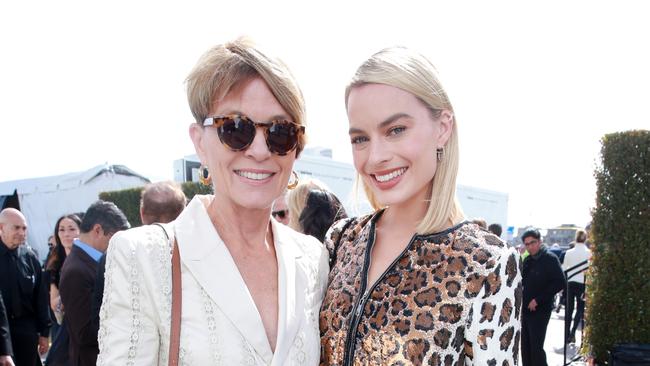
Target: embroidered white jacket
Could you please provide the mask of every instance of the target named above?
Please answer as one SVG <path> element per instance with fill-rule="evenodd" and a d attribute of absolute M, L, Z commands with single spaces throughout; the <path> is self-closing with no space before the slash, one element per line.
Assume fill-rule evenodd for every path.
<path fill-rule="evenodd" d="M 182 273 L 182 306 L 180 352 L 180 365 L 318 365 L 320 344 L 318 321 L 319 311 L 327 282 L 328 270 L 328 255 L 322 244 L 312 237 L 300 234 L 272 220 L 272 227 L 278 264 L 279 304 L 278 333 L 275 353 L 271 350 L 260 315 L 244 282 L 229 252 L 220 238 L 209 218 L 201 197 L 195 197 L 176 221 L 166 228 L 173 230 L 178 241 Z M 171 299 L 171 255 L 169 243 L 160 227 L 154 225 L 141 227 L 118 233 L 112 238 L 107 255 L 104 296 L 100 314 L 99 346 L 100 350 L 97 365 L 168 365 Z"/>

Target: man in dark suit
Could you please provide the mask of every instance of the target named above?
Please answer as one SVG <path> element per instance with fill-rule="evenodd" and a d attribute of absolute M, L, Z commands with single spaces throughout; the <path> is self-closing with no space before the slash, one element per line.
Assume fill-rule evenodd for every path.
<path fill-rule="evenodd" d="M 65 323 L 70 337 L 70 361 L 73 366 L 95 366 L 98 353 L 97 330 L 93 325 L 91 307 L 98 266 L 101 257 L 108 247 L 110 238 L 117 232 L 129 228 L 129 224 L 124 214 L 112 202 L 97 201 L 88 208 L 81 223 L 79 238 L 75 240 L 72 248 L 62 268 L 59 288 L 66 319 Z"/>
<path fill-rule="evenodd" d="M 26 220 L 21 212 L 13 208 L 8 208 L 0 211 L 0 293 L 3 298 L 9 329 L 13 354 L 13 360 L 17 366 L 28 366 L 41 365 L 39 354 L 47 352 L 50 323 L 49 312 L 49 300 L 45 283 L 42 277 L 41 265 L 36 255 L 25 243 L 25 239 L 27 228 Z"/>
<path fill-rule="evenodd" d="M 565 284 L 565 277 L 557 257 L 553 254 L 542 244 L 541 235 L 537 229 L 528 229 L 522 236 L 522 240 L 529 253 L 523 263 L 522 279 L 523 288 L 522 323 L 521 344 L 523 366 L 547 366 L 546 354 L 543 348 L 547 329 L 553 307 L 553 301 L 555 294 L 563 289 Z"/>
<path fill-rule="evenodd" d="M 2 296 L 0 296 L 0 366 L 14 366 L 12 358 L 12 354 L 13 354 L 8 320 L 6 316 L 6 312 Z"/>

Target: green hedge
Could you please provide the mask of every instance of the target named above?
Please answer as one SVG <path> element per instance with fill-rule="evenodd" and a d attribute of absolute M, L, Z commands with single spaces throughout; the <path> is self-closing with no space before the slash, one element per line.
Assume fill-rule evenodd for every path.
<path fill-rule="evenodd" d="M 591 236 L 594 244 L 592 261 L 588 277 L 587 296 L 587 316 L 586 343 L 599 364 L 603 364 L 614 344 L 631 342 L 650 343 L 650 131 L 629 131 L 605 135 L 602 139 L 601 163 L 595 172 L 597 187 L 596 208 L 592 211 L 593 221 Z"/>
<path fill-rule="evenodd" d="M 139 211 L 141 193 L 144 187 L 138 187 L 116 191 L 103 192 L 98 195 L 101 200 L 113 202 L 123 211 L 132 227 L 142 226 Z M 193 182 L 187 182 L 180 185 L 189 202 L 195 194 L 212 194 L 212 187 Z"/>

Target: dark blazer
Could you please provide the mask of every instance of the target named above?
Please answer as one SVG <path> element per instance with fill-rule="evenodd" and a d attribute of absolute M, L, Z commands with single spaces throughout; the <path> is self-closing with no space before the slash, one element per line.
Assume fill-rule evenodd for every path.
<path fill-rule="evenodd" d="M 70 361 L 72 366 L 95 366 L 97 357 L 99 351 L 97 337 L 96 328 L 92 326 L 92 317 L 91 312 L 93 293 L 97 271 L 98 263 L 81 248 L 74 245 L 66 259 L 62 268 L 59 289 L 65 313 L 65 322 L 70 338 Z"/>
<path fill-rule="evenodd" d="M 9 327 L 8 320 L 6 315 L 6 311 L 2 296 L 0 294 L 0 356 L 13 355 L 12 346 Z"/>

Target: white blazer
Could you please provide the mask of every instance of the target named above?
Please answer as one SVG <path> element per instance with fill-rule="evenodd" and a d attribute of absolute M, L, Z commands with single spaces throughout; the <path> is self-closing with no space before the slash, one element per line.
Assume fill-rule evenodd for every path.
<path fill-rule="evenodd" d="M 182 306 L 180 352 L 180 365 L 319 365 L 320 340 L 318 320 L 320 306 L 326 287 L 329 268 L 327 252 L 322 244 L 314 238 L 300 234 L 272 220 L 272 227 L 278 264 L 279 304 L 278 331 L 275 353 L 271 350 L 259 312 L 230 254 L 210 220 L 202 200 L 210 200 L 206 196 L 194 198 L 180 216 L 170 226 L 176 234 L 181 260 L 182 288 Z M 100 313 L 99 350 L 97 365 L 168 365 L 171 300 L 171 255 L 169 243 L 160 227 L 153 225 L 136 228 L 118 233 L 111 240 L 107 255 L 104 296 Z"/>

